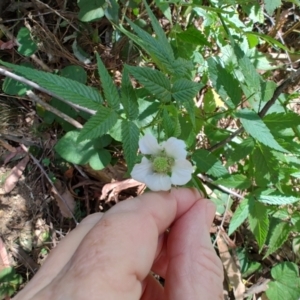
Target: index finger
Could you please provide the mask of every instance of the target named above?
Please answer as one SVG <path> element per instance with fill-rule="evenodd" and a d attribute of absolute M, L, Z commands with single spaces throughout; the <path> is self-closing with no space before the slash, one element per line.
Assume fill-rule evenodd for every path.
<path fill-rule="evenodd" d="M 76 282 L 81 282 L 80 287 L 86 286 L 86 290 L 95 291 L 95 286 L 105 294 L 111 295 L 111 299 L 139 299 L 142 292 L 142 282 L 148 274 L 154 261 L 159 235 L 165 231 L 174 221 L 190 209 L 196 201 L 201 198 L 200 194 L 194 189 L 181 188 L 179 189 L 173 189 L 169 192 L 147 193 L 139 197 L 121 202 L 108 211 L 87 235 L 77 250 L 70 263 L 62 276 L 56 280 L 55 291 L 64 294 L 64 290 L 59 288 L 59 281 L 63 278 L 69 282 L 74 282 L 74 288 L 79 297 L 81 290 L 76 290 Z M 98 296 L 90 294 L 91 299 Z"/>

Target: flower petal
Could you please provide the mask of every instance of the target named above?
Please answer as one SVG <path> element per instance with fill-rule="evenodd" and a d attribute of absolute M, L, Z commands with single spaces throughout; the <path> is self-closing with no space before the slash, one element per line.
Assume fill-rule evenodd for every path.
<path fill-rule="evenodd" d="M 171 180 L 169 176 L 164 174 L 152 173 L 154 174 L 150 174 L 145 177 L 145 182 L 148 188 L 152 190 L 153 191 L 167 191 L 171 189 Z"/>
<path fill-rule="evenodd" d="M 159 153 L 162 149 L 162 148 L 158 143 L 155 137 L 150 134 L 145 134 L 139 141 L 139 145 L 140 151 L 144 154 L 149 154 L 154 155 Z"/>
<path fill-rule="evenodd" d="M 150 174 L 153 173 L 152 166 L 152 164 L 147 158 L 143 157 L 141 163 L 134 166 L 131 173 L 131 177 L 136 180 L 141 182 L 145 183 L 145 177 Z"/>
<path fill-rule="evenodd" d="M 162 146 L 169 157 L 171 157 L 175 159 L 185 159 L 187 155 L 187 151 L 185 150 L 186 146 L 185 142 L 182 140 L 176 139 L 178 138 L 171 137 L 166 141 L 162 143 Z"/>
<path fill-rule="evenodd" d="M 175 164 L 172 168 L 172 172 L 171 179 L 172 184 L 177 185 L 183 185 L 187 183 L 191 178 L 192 177 L 191 175 L 193 172 L 193 167 L 191 163 L 187 160 L 185 159 L 181 159 L 183 160 L 177 160 L 176 159 Z"/>

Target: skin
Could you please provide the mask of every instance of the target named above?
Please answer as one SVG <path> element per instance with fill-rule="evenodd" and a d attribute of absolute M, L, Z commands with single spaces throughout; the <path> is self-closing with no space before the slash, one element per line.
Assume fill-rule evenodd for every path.
<path fill-rule="evenodd" d="M 167 192 L 147 193 L 139 197 L 121 202 L 104 214 L 93 214 L 83 220 L 50 254 L 42 267 L 36 275 L 13 300 L 41 299 L 45 300 L 70 299 L 74 300 L 79 299 L 133 300 L 137 299 L 148 300 L 163 300 L 169 299 L 176 300 L 223 299 L 222 289 L 223 275 L 222 265 L 213 248 L 210 240 L 209 229 L 215 215 L 215 206 L 208 200 L 202 199 L 199 193 L 193 189 L 179 188 Z M 151 276 L 150 270 L 166 279 L 164 288 Z"/>

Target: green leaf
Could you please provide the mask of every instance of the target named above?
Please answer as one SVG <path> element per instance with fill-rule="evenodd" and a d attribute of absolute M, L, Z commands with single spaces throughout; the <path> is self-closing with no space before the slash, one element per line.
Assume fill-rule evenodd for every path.
<path fill-rule="evenodd" d="M 138 145 L 139 137 L 139 129 L 136 125 L 136 124 L 131 121 L 129 121 L 123 120 L 122 123 L 121 127 L 122 131 L 122 138 L 124 154 L 127 164 L 127 165 L 129 173 L 132 169 L 135 163 L 137 156 Z"/>
<path fill-rule="evenodd" d="M 230 235 L 245 221 L 249 214 L 249 200 L 248 198 L 244 198 L 236 209 L 233 215 L 229 225 L 228 235 Z"/>
<path fill-rule="evenodd" d="M 215 181 L 214 182 L 215 184 L 222 185 L 228 188 L 242 189 L 246 189 L 251 186 L 252 182 L 244 175 L 240 174 L 228 174 L 226 176 Z"/>
<path fill-rule="evenodd" d="M 276 183 L 278 182 L 278 163 L 276 159 L 270 149 L 262 145 L 258 145 L 253 152 L 253 154 L 251 157 L 252 165 L 254 169 L 253 174 L 256 180 L 257 185 L 262 186 L 266 186 L 269 182 Z"/>
<path fill-rule="evenodd" d="M 288 238 L 290 233 L 292 229 L 288 223 L 283 221 L 280 221 L 276 226 L 270 233 L 270 237 L 269 241 L 268 246 L 269 247 L 264 257 L 265 258 L 276 251 L 278 249 L 279 249 Z"/>
<path fill-rule="evenodd" d="M 156 96 L 158 100 L 160 100 L 164 102 L 168 102 L 171 101 L 171 87 L 169 79 L 161 72 L 157 70 L 149 68 L 143 67 L 133 67 L 129 66 L 127 67 L 129 71 L 149 92 Z"/>
<path fill-rule="evenodd" d="M 69 131 L 66 135 L 61 138 L 55 146 L 56 151 L 62 158 L 71 163 L 82 165 L 89 163 L 91 167 L 95 170 L 100 170 L 104 168 L 111 160 L 111 156 L 108 150 L 102 148 L 105 147 L 110 143 L 111 139 L 109 136 L 103 136 L 100 138 L 92 140 L 78 141 L 80 133 L 79 131 Z"/>
<path fill-rule="evenodd" d="M 18 52 L 23 55 L 26 56 L 30 56 L 35 53 L 38 49 L 37 44 L 32 40 L 30 31 L 25 27 L 22 27 L 19 31 L 17 37 L 17 42 L 20 44 L 18 48 Z"/>
<path fill-rule="evenodd" d="M 242 273 L 243 278 L 247 278 L 252 274 L 260 270 L 261 268 L 261 263 L 260 263 L 253 261 L 249 258 L 248 249 L 244 248 L 237 248 L 236 251 L 238 260 L 239 260 L 240 269 Z"/>
<path fill-rule="evenodd" d="M 172 25 L 172 15 L 171 10 L 169 4 L 162 0 L 155 0 L 155 2 L 158 8 L 162 11 L 164 15 L 168 20 Z"/>
<path fill-rule="evenodd" d="M 78 5 L 80 9 L 78 17 L 82 22 L 89 22 L 101 19 L 104 15 L 104 9 L 103 9 L 106 2 L 103 0 L 78 0 Z"/>
<path fill-rule="evenodd" d="M 118 24 L 119 22 L 119 5 L 117 0 L 110 0 L 109 2 L 105 2 L 107 3 L 105 11 L 105 15 L 107 19 L 113 23 Z"/>
<path fill-rule="evenodd" d="M 86 84 L 87 80 L 87 74 L 84 68 L 80 66 L 75 65 L 71 65 L 66 67 L 61 70 L 60 75 L 65 77 L 79 82 L 83 84 Z"/>
<path fill-rule="evenodd" d="M 193 27 L 188 27 L 186 30 L 178 34 L 177 35 L 178 39 L 184 41 L 184 42 L 200 46 L 204 45 L 210 47 L 211 47 L 211 45 L 208 41 L 206 37 L 197 29 Z"/>
<path fill-rule="evenodd" d="M 172 87 L 172 97 L 176 100 L 178 104 L 183 105 L 186 109 L 189 115 L 192 122 L 193 126 L 195 126 L 195 104 L 193 99 L 203 86 L 203 84 L 193 82 L 187 79 L 183 78 L 182 78 L 175 81 Z"/>
<path fill-rule="evenodd" d="M 101 80 L 102 86 L 106 100 L 108 104 L 112 109 L 117 110 L 119 109 L 120 105 L 120 96 L 116 87 L 114 84 L 112 79 L 105 67 L 100 57 L 97 52 L 96 56 L 97 58 L 97 64 L 99 75 Z"/>
<path fill-rule="evenodd" d="M 103 169 L 110 163 L 111 159 L 111 155 L 109 151 L 105 149 L 100 149 L 92 155 L 91 156 L 89 159 L 89 163 L 93 170 L 101 170 Z"/>
<path fill-rule="evenodd" d="M 297 265 L 291 262 L 284 262 L 279 264 L 272 268 L 271 273 L 272 276 L 275 281 L 268 282 L 268 288 L 266 292 L 268 299 L 277 300 L 294 300 L 299 299 L 300 295 L 300 286 L 299 269 Z"/>
<path fill-rule="evenodd" d="M 203 84 L 194 82 L 184 78 L 175 81 L 173 85 L 171 90 L 172 94 L 172 97 L 181 104 L 188 100 L 193 100 L 193 99 L 197 94 L 203 86 Z"/>
<path fill-rule="evenodd" d="M 243 84 L 241 84 L 242 89 L 247 97 L 247 100 L 253 108 L 258 105 L 261 101 L 262 97 L 261 92 L 261 84 L 262 80 L 260 76 L 257 72 L 252 62 L 240 48 L 237 44 L 234 44 L 234 52 L 237 58 L 238 66 L 244 78 Z M 240 73 L 235 74 L 238 80 L 240 76 Z"/>
<path fill-rule="evenodd" d="M 261 249 L 264 244 L 265 241 L 268 233 L 269 227 L 269 221 L 267 207 L 258 201 L 252 200 L 249 206 L 249 215 L 248 217 L 250 228 L 255 237 L 259 247 Z"/>
<path fill-rule="evenodd" d="M 146 1 L 143 1 L 144 4 L 148 15 L 151 21 L 152 26 L 160 43 L 164 44 L 165 50 L 168 55 L 172 58 L 174 54 L 169 42 L 161 25 L 156 18 Z"/>
<path fill-rule="evenodd" d="M 125 111 L 126 115 L 129 120 L 134 120 L 138 117 L 139 113 L 138 106 L 137 97 L 134 89 L 131 83 L 127 68 L 126 65 L 123 71 L 122 77 L 121 98 L 121 102 Z"/>
<path fill-rule="evenodd" d="M 270 16 L 273 15 L 274 12 L 276 8 L 280 7 L 282 3 L 281 0 L 264 0 L 265 5 L 265 9 Z"/>
<path fill-rule="evenodd" d="M 257 114 L 253 111 L 245 108 L 246 109 L 239 110 L 236 114 L 237 117 L 240 118 L 242 124 L 246 132 L 252 136 L 255 139 L 265 145 L 273 149 L 283 152 L 289 152 L 282 147 L 281 147 L 275 139 L 266 125 Z"/>
<path fill-rule="evenodd" d="M 222 99 L 229 108 L 234 108 L 240 104 L 242 97 L 242 91 L 239 83 L 237 79 L 219 63 L 213 58 L 209 58 L 207 61 L 208 65 L 209 77 L 212 82 L 213 86 Z"/>
<path fill-rule="evenodd" d="M 225 175 L 229 173 L 228 172 L 227 170 L 222 164 L 213 154 L 206 150 L 202 149 L 198 149 L 193 153 L 192 158 L 193 161 L 197 167 L 198 171 L 201 173 L 206 173 L 215 177 L 220 177 Z"/>
<path fill-rule="evenodd" d="M 163 108 L 162 121 L 163 128 L 166 134 L 166 137 L 178 137 L 181 133 L 181 127 L 178 116 L 178 111 L 175 105 L 171 104 L 172 105 L 167 105 Z"/>
<path fill-rule="evenodd" d="M 115 111 L 111 109 L 106 107 L 103 107 L 98 110 L 96 114 L 90 118 L 81 130 L 78 140 L 81 141 L 88 139 L 92 139 L 98 137 L 107 133 L 116 123 L 118 119 L 118 115 Z"/>
<path fill-rule="evenodd" d="M 109 131 L 110 132 L 108 132 L 111 137 L 117 141 L 121 142 L 122 140 L 122 135 L 121 128 L 122 120 L 120 119 L 118 119 L 116 123 Z"/>
<path fill-rule="evenodd" d="M 169 43 L 163 43 L 153 37 L 148 33 L 132 22 L 130 19 L 126 18 L 127 21 L 140 38 L 139 40 L 135 35 L 131 34 L 126 30 L 120 26 L 119 29 L 128 36 L 132 39 L 146 51 L 151 57 L 155 64 L 162 70 L 167 73 L 168 72 L 175 74 L 176 70 L 173 65 L 175 60 L 173 51 L 168 47 L 170 47 Z"/>
<path fill-rule="evenodd" d="M 294 196 L 289 196 L 277 194 L 265 195 L 262 194 L 258 196 L 258 200 L 263 203 L 274 205 L 286 205 L 294 203 L 299 201 L 299 198 Z"/>
<path fill-rule="evenodd" d="M 255 146 L 255 143 L 252 137 L 250 137 L 243 140 L 242 143 L 238 144 L 232 144 L 232 149 L 231 149 L 226 153 L 227 161 L 226 166 L 229 166 L 238 162 L 242 159 L 243 159 L 250 154 L 253 150 Z"/>
<path fill-rule="evenodd" d="M 300 115 L 293 112 L 283 112 L 281 113 L 275 113 L 269 114 L 264 117 L 264 123 L 268 126 L 270 130 L 278 130 L 288 128 L 292 128 L 300 125 Z"/>
<path fill-rule="evenodd" d="M 7 77 L 6 77 L 3 82 L 2 87 L 3 92 L 9 95 L 18 96 L 22 96 L 26 95 L 26 92 L 31 89 L 29 86 L 22 83 L 11 78 Z"/>
<path fill-rule="evenodd" d="M 73 102 L 83 107 L 91 109 L 96 110 L 100 107 L 100 105 L 103 101 L 101 95 L 96 89 L 92 88 L 73 80 L 49 73 L 44 72 L 21 66 L 19 66 L 4 62 L 0 60 L 0 64 L 1 64 L 15 71 L 20 74 L 26 78 L 31 80 L 66 100 Z"/>

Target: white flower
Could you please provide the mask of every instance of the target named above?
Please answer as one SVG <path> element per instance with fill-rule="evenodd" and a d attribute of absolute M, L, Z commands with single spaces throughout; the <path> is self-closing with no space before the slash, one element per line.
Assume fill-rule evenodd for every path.
<path fill-rule="evenodd" d="M 139 140 L 139 147 L 142 154 L 147 155 L 149 158 L 143 157 L 141 163 L 135 165 L 131 173 L 132 178 L 138 181 L 145 183 L 148 187 L 150 189 L 154 191 L 166 191 L 170 190 L 172 185 L 184 185 L 191 179 L 193 171 L 192 164 L 186 159 L 187 153 L 185 149 L 186 145 L 183 141 L 173 137 L 170 138 L 166 141 L 159 144 L 154 136 L 147 134 Z"/>

